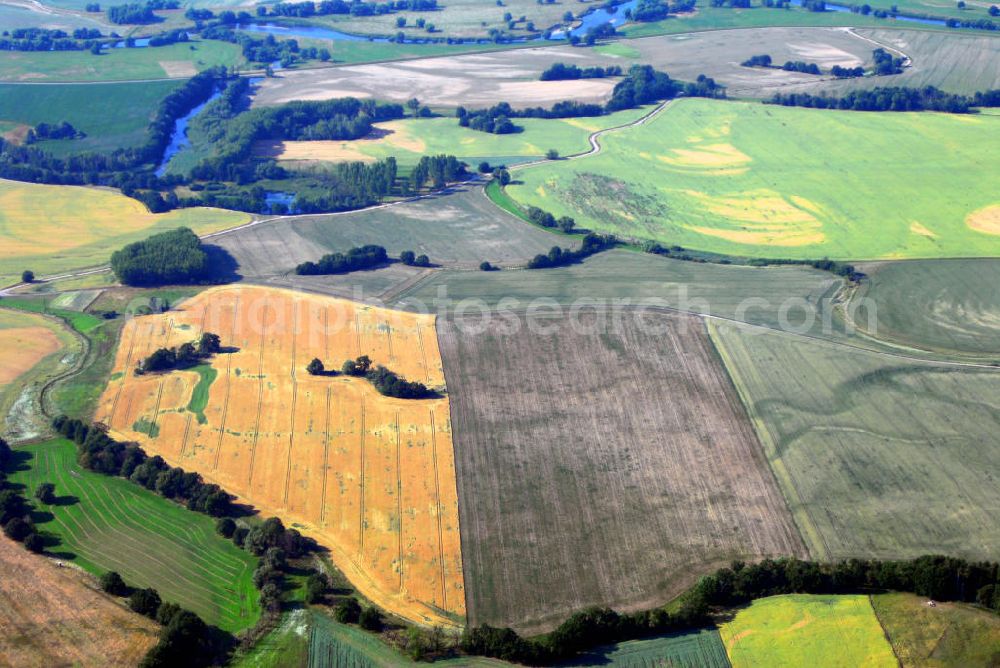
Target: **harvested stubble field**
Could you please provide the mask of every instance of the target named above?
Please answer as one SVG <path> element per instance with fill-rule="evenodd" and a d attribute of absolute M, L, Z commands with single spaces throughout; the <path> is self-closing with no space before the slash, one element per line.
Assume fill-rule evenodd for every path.
<path fill-rule="evenodd" d="M 249 220 L 247 214 L 208 208 L 182 209 L 163 214 L 152 214 L 140 202 L 108 189 L 46 185 L 0 180 L 0 283 L 17 282 L 23 269 L 31 269 L 37 276 L 106 264 L 112 252 L 124 245 L 165 230 L 186 226 L 201 234 L 234 227 Z"/>
<path fill-rule="evenodd" d="M 23 485 L 28 495 L 42 482 L 52 482 L 56 485 L 57 503 L 43 508 L 45 513 L 34 518 L 40 530 L 49 540 L 47 550 L 58 558 L 72 561 L 97 576 L 114 569 L 132 586 L 157 588 L 162 597 L 197 613 L 208 623 L 234 633 L 253 625 L 259 615 L 258 594 L 251 579 L 258 560 L 216 533 L 214 520 L 173 503 L 125 479 L 90 472 L 77 464 L 75 444 L 62 439 L 21 447 L 17 467 L 9 474 L 12 482 Z"/>
<path fill-rule="evenodd" d="M 439 388 L 444 382 L 432 318 L 368 307 L 345 301 L 262 287 L 213 288 L 184 303 L 180 310 L 131 320 L 124 328 L 114 370 L 121 375 L 109 383 L 96 415 L 121 438 L 138 440 L 147 451 L 202 475 L 255 506 L 265 516 L 276 515 L 330 549 L 332 558 L 364 595 L 386 609 L 417 622 L 451 626 L 461 621 L 465 608 L 448 399 L 406 400 L 383 397 L 364 379 L 339 376 L 309 376 L 304 367 L 316 356 L 337 369 L 343 360 L 365 354 L 407 378 Z M 203 423 L 187 409 L 200 376 L 191 370 L 136 377 L 131 371 L 138 360 L 158 348 L 194 339 L 204 331 L 216 332 L 229 350 L 210 360 L 218 375 L 209 388 Z"/>
<path fill-rule="evenodd" d="M 1000 256 L 1000 224 L 996 224 L 997 195 L 989 186 L 1000 174 L 1000 163 L 992 158 L 1000 149 L 1000 117 L 927 113 L 872 113 L 791 108 L 738 102 L 681 99 L 650 122 L 603 136 L 599 155 L 518 171 L 519 183 L 508 186 L 506 191 L 522 204 L 539 206 L 557 216 L 570 215 L 582 226 L 639 239 L 649 239 L 713 252 L 760 257 L 874 259 Z"/>
<path fill-rule="evenodd" d="M 919 362 L 785 333 L 714 323 L 710 325 L 711 335 L 755 423 L 765 452 L 813 558 L 826 561 L 847 558 L 911 558 L 926 554 L 946 554 L 973 559 L 991 559 L 1000 548 L 1000 531 L 996 519 L 1000 493 L 995 483 L 1000 471 L 1000 370 Z"/>
<path fill-rule="evenodd" d="M 776 69 L 746 68 L 738 64 L 756 53 L 768 53 L 779 65 L 787 60 L 803 60 L 819 64 L 825 70 L 836 64 L 851 67 L 867 62 L 875 45 L 842 28 L 759 28 L 640 38 L 601 47 L 585 49 L 561 45 L 383 63 L 285 72 L 261 82 L 254 105 L 273 105 L 295 100 L 327 99 L 344 96 L 373 97 L 404 102 L 413 97 L 433 106 L 480 108 L 505 100 L 516 108 L 550 105 L 568 99 L 584 102 L 602 102 L 609 98 L 617 78 L 561 81 L 539 81 L 539 74 L 555 62 L 571 63 L 583 67 L 616 65 L 626 69 L 633 63 L 649 64 L 679 79 L 693 81 L 702 73 L 729 87 L 733 96 L 764 96 L 784 86 L 814 84 L 818 77 Z"/>
<path fill-rule="evenodd" d="M 995 65 L 1000 55 L 1000 41 L 993 36 L 978 34 L 974 31 L 937 32 L 921 30 L 866 29 L 857 29 L 858 35 L 903 52 L 912 59 L 912 66 L 904 70 L 902 74 L 890 77 L 866 77 L 844 81 L 824 83 L 822 87 L 836 93 L 852 88 L 867 88 L 886 85 L 920 87 L 932 85 L 950 92 L 971 94 L 977 91 L 1000 88 L 1000 70 Z"/>
<path fill-rule="evenodd" d="M 863 268 L 869 276 L 851 298 L 859 305 L 855 317 L 861 324 L 869 321 L 869 309 L 873 316 L 871 334 L 880 338 L 898 341 L 910 346 L 949 353 L 955 352 L 1000 359 L 1000 293 L 994 288 L 1000 281 L 1000 261 L 985 259 L 877 263 Z M 861 300 L 871 300 L 872 308 Z"/>
<path fill-rule="evenodd" d="M 135 666 L 156 642 L 159 627 L 152 621 L 132 612 L 98 591 L 92 579 L 76 569 L 57 566 L 54 561 L 31 553 L 6 537 L 0 537 L 0 593 L 0 665 L 28 668 L 51 668 L 55 666 Z"/>
<path fill-rule="evenodd" d="M 453 405 L 469 624 L 509 625 L 526 632 L 549 629 L 574 611 L 591 604 L 633 609 L 662 604 L 692 584 L 700 575 L 733 559 L 775 555 L 804 555 L 805 551 L 736 394 L 716 358 L 701 320 L 691 316 L 635 313 L 627 310 L 604 317 L 585 310 L 578 317 L 538 318 L 530 329 L 528 320 L 515 318 L 481 331 L 475 318 L 438 320 L 439 332 Z"/>
<path fill-rule="evenodd" d="M 867 668 L 893 668 L 899 664 L 876 616 L 868 597 L 863 595 L 830 596 L 810 595 L 784 595 L 754 600 L 748 607 L 737 612 L 733 620 L 722 625 L 720 632 L 733 668 L 798 668 L 806 665 L 847 666 L 863 666 Z"/>
<path fill-rule="evenodd" d="M 303 260 L 315 260 L 327 253 L 345 251 L 349 248 L 366 244 L 380 244 L 394 257 L 405 250 L 428 255 L 434 264 L 475 268 L 483 259 L 498 264 L 511 264 L 525 262 L 538 253 L 544 253 L 561 241 L 559 237 L 524 223 L 496 207 L 475 187 L 466 187 L 449 195 L 395 205 L 387 208 L 332 215 L 301 216 L 247 228 L 217 238 L 214 243 L 228 251 L 237 260 L 239 273 L 247 278 L 264 279 L 288 274 Z M 378 272 L 357 272 L 348 275 L 321 277 L 322 282 L 363 284 L 367 275 Z M 414 271 L 406 267 L 402 276 L 409 276 Z"/>

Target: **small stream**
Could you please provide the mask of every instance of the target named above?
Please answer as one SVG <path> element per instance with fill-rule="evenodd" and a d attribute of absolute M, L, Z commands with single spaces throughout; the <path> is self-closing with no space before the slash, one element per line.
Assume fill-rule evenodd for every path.
<path fill-rule="evenodd" d="M 199 113 L 211 102 L 218 98 L 222 93 L 222 88 L 218 90 L 204 102 L 198 105 L 185 115 L 175 120 L 174 130 L 170 142 L 166 148 L 162 159 L 155 172 L 156 177 L 162 177 L 166 172 L 169 163 L 174 156 L 186 147 L 190 146 L 190 141 L 187 136 L 187 128 L 191 119 Z"/>

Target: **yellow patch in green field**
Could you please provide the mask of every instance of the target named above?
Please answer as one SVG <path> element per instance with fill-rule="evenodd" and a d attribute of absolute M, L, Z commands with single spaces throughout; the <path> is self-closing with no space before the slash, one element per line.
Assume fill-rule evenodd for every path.
<path fill-rule="evenodd" d="M 385 143 L 401 149 L 417 153 L 422 153 L 426 151 L 426 144 L 421 138 L 413 136 L 408 130 L 409 126 L 406 120 L 398 120 L 379 124 L 375 127 L 390 133 L 385 137 Z"/>
<path fill-rule="evenodd" d="M 910 231 L 915 234 L 925 237 L 930 238 L 937 238 L 937 235 L 917 221 L 913 221 L 910 226 Z"/>
<path fill-rule="evenodd" d="M 543 197 L 547 197 L 547 195 L 545 189 L 543 185 L 539 185 L 536 189 L 536 193 L 540 196 Z"/>
<path fill-rule="evenodd" d="M 867 596 L 854 595 L 848 596 L 786 595 L 759 599 L 737 613 L 733 620 L 721 626 L 720 633 L 733 668 L 764 666 L 774 668 L 822 665 L 881 667 L 890 668 L 898 665 Z"/>
<path fill-rule="evenodd" d="M 966 218 L 966 224 L 973 230 L 987 234 L 994 235 L 1000 235 L 1000 204 L 993 204 L 978 210 L 970 214 Z"/>
<path fill-rule="evenodd" d="M 679 148 L 671 149 L 672 155 L 664 155 L 658 156 L 659 160 L 672 165 L 682 167 L 730 167 L 746 165 L 752 162 L 752 158 L 729 143 L 719 143 L 701 146 L 695 149 L 685 149 Z"/>
<path fill-rule="evenodd" d="M 765 244 L 771 246 L 792 247 L 824 242 L 823 223 L 809 211 L 821 212 L 820 207 L 805 198 L 794 197 L 794 204 L 772 191 L 765 190 L 753 191 L 736 196 L 719 198 L 687 189 L 683 194 L 697 200 L 700 206 L 717 215 L 723 216 L 729 223 L 725 226 L 684 225 L 691 231 L 736 243 L 752 245 Z"/>

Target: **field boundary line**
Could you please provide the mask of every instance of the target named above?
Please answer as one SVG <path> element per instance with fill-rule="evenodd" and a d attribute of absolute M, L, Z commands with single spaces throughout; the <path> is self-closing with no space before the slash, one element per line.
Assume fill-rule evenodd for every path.
<path fill-rule="evenodd" d="M 267 317 L 269 305 L 265 296 L 263 321 L 261 334 L 258 367 L 258 381 L 259 389 L 254 431 L 251 447 L 247 486 L 248 492 L 248 497 L 252 492 L 252 483 L 255 460 L 256 449 L 258 443 L 264 388 L 263 360 L 267 334 Z"/>
<path fill-rule="evenodd" d="M 436 435 L 436 428 L 433 407 L 428 408 L 431 433 L 432 464 L 434 469 L 435 501 L 438 547 L 438 552 L 442 599 L 442 609 L 447 610 L 447 585 L 443 544 L 443 523 L 442 519 L 443 509 L 440 492 L 440 474 L 438 466 Z"/>
<path fill-rule="evenodd" d="M 292 398 L 290 412 L 290 426 L 283 498 L 284 507 L 288 509 L 288 503 L 292 461 L 292 451 L 294 442 L 296 410 L 298 386 L 296 378 L 296 350 L 297 328 L 298 308 L 301 301 L 294 299 L 292 307 L 292 339 L 291 366 L 290 373 L 292 385 Z"/>
<path fill-rule="evenodd" d="M 321 526 L 326 526 L 326 506 L 327 480 L 329 472 L 329 466 L 328 462 L 329 452 L 330 430 L 330 409 L 332 394 L 332 388 L 328 385 L 326 389 L 325 415 L 324 436 L 324 446 L 322 470 L 321 502 L 320 509 L 320 522 Z"/>
<path fill-rule="evenodd" d="M 708 338 L 722 362 L 724 370 L 735 388 L 746 413 L 750 420 L 761 444 L 765 460 L 786 503 L 786 508 L 790 514 L 807 551 L 815 560 L 824 561 L 828 559 L 829 552 L 818 529 L 812 521 L 788 471 L 778 454 L 778 449 L 773 436 L 750 400 L 745 386 L 729 353 L 717 332 L 717 323 L 704 320 L 708 334 Z"/>
<path fill-rule="evenodd" d="M 403 530 L 402 495 L 401 460 L 401 437 L 399 412 L 398 408 L 395 412 L 396 479 L 397 530 L 397 538 L 399 569 L 399 591 L 404 592 L 404 563 Z"/>
<path fill-rule="evenodd" d="M 218 469 L 223 441 L 225 433 L 225 427 L 231 388 L 231 380 L 232 352 L 227 357 L 226 380 L 226 389 L 224 397 L 222 411 L 219 428 L 219 435 L 212 470 L 217 471 Z M 233 320 L 230 335 L 230 345 L 232 346 L 235 342 L 236 333 L 239 311 L 240 294 L 237 292 L 233 310 Z"/>
<path fill-rule="evenodd" d="M 878 609 L 875 605 L 872 593 L 866 596 L 869 605 L 882 631 L 883 635 L 891 650 L 897 662 L 898 668 L 903 668 L 904 664 L 898 653 L 895 645 L 892 641 L 892 639 L 881 618 L 878 613 Z M 933 649 L 932 651 L 928 656 L 933 656 Z M 936 650 L 936 645 L 934 649 Z"/>
<path fill-rule="evenodd" d="M 180 450 L 178 457 L 183 458 L 187 445 L 189 439 L 192 416 L 193 414 L 189 412 L 186 418 L 185 427 Z"/>
<path fill-rule="evenodd" d="M 364 548 L 365 512 L 365 451 L 366 419 L 364 399 L 364 393 L 362 392 L 360 400 L 360 477 L 359 526 L 359 548 L 358 559 L 363 558 Z"/>

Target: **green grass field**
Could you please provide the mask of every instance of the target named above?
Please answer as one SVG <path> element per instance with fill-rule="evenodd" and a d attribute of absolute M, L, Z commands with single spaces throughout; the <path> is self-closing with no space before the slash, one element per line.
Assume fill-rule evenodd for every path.
<path fill-rule="evenodd" d="M 808 665 L 881 667 L 892 668 L 898 665 L 867 596 L 784 595 L 755 600 L 747 607 L 738 611 L 733 619 L 721 626 L 720 633 L 733 668 L 746 668 L 764 666 L 771 668 L 797 668 Z"/>
<path fill-rule="evenodd" d="M 39 142 L 34 146 L 58 155 L 91 151 L 104 152 L 137 146 L 145 142 L 148 125 L 161 100 L 181 83 L 174 81 L 135 84 L 49 85 L 0 84 L 0 119 L 34 126 L 41 122 L 56 124 L 66 121 L 87 135 L 84 139 Z"/>
<path fill-rule="evenodd" d="M 870 333 L 882 339 L 889 339 L 922 349 L 947 353 L 957 352 L 1000 360 L 1000 294 L 993 288 L 1000 280 L 1000 261 L 972 259 L 881 263 L 874 265 L 867 280 L 862 283 L 854 298 L 858 305 L 857 317 L 862 324 L 867 323 L 869 309 L 876 317 L 871 320 L 876 327 Z"/>
<path fill-rule="evenodd" d="M 54 482 L 59 502 L 40 509 L 36 521 L 43 534 L 56 540 L 46 549 L 60 558 L 77 564 L 95 574 L 116 569 L 131 586 L 157 588 L 164 600 L 174 602 L 199 614 L 206 622 L 232 632 L 251 626 L 259 615 L 256 592 L 251 578 L 257 559 L 216 534 L 212 518 L 187 510 L 124 479 L 90 472 L 76 464 L 76 448 L 72 442 L 59 439 L 18 449 L 23 459 L 9 476 L 11 482 L 23 484 L 29 496 L 40 482 Z"/>
<path fill-rule="evenodd" d="M 1000 664 L 1000 615 L 960 603 L 938 603 L 933 607 L 928 606 L 926 598 L 907 593 L 888 593 L 872 596 L 872 605 L 902 665 L 906 667 L 919 666 L 930 668 L 964 668 L 972 666 L 994 666 Z"/>
<path fill-rule="evenodd" d="M 108 81 L 175 78 L 185 78 L 198 71 L 219 65 L 230 67 L 243 65 L 244 61 L 239 46 L 225 42 L 209 40 L 175 44 L 156 48 L 114 49 L 97 57 L 88 52 L 66 51 L 44 52 L 0 52 L 0 81 Z"/>
<path fill-rule="evenodd" d="M 506 188 L 519 203 L 540 206 L 557 216 L 572 215 L 581 225 L 626 236 L 728 254 L 767 257 L 861 259 L 1000 256 L 1000 227 L 994 221 L 999 196 L 988 186 L 1000 176 L 1000 163 L 992 158 L 1000 149 L 1000 120 L 994 116 L 841 112 L 695 99 L 678 101 L 652 122 L 603 136 L 600 155 L 517 171 L 519 182 Z"/>
<path fill-rule="evenodd" d="M 1000 550 L 1000 534 L 995 511 L 1000 503 L 1000 491 L 995 482 L 1000 473 L 1000 369 L 962 367 L 920 362 L 791 334 L 709 322 L 711 336 L 755 424 L 766 454 L 813 559 L 825 561 L 846 558 L 909 558 L 931 553 L 989 560 Z"/>
<path fill-rule="evenodd" d="M 713 629 L 702 630 L 656 638 L 626 642 L 585 653 L 565 665 L 586 667 L 595 666 L 609 666 L 621 668 L 644 668 L 658 666 L 668 666 L 678 668 L 729 668 L 730 664 L 718 630 Z"/>
<path fill-rule="evenodd" d="M 395 157 L 404 166 L 412 166 L 424 155 L 451 154 L 475 165 L 479 160 L 487 160 L 494 164 L 544 157 L 549 149 L 555 149 L 562 157 L 584 152 L 590 149 L 588 138 L 591 133 L 601 129 L 623 125 L 639 118 L 648 112 L 648 108 L 624 110 L 603 117 L 558 119 L 516 119 L 516 124 L 524 129 L 518 133 L 497 135 L 461 127 L 456 118 L 407 119 L 379 124 L 389 133 L 382 138 L 323 143 L 331 149 L 328 159 L 337 161 Z M 311 157 L 323 159 L 322 151 L 317 150 Z M 297 143 L 308 150 L 309 143 Z"/>

